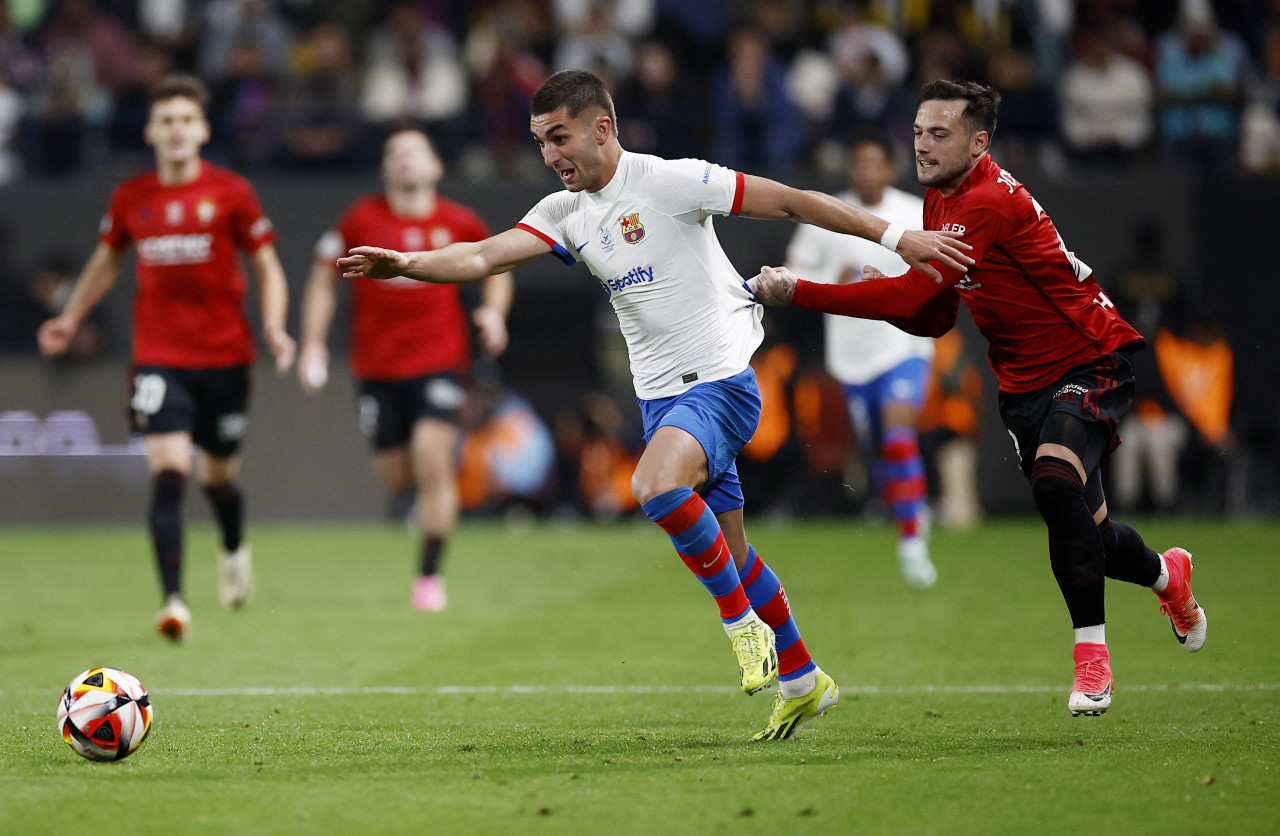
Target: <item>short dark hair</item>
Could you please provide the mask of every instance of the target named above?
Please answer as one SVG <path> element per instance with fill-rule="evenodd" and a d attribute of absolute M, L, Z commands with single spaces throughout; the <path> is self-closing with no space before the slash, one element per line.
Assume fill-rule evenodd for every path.
<path fill-rule="evenodd" d="M 1001 95 L 993 88 L 970 81 L 935 80 L 922 86 L 918 96 L 918 104 L 933 100 L 963 100 L 967 103 L 960 120 L 967 126 L 971 135 L 984 130 L 993 138 L 997 123 L 998 111 Z"/>
<path fill-rule="evenodd" d="M 170 74 L 161 79 L 151 90 L 148 97 L 149 105 L 175 98 L 186 98 L 196 103 L 203 111 L 207 110 L 210 99 L 210 93 L 204 82 L 196 76 L 185 74 Z"/>
<path fill-rule="evenodd" d="M 585 111 L 595 108 L 603 111 L 610 117 L 614 134 L 618 132 L 616 112 L 612 98 L 602 80 L 588 71 L 571 69 L 558 72 L 549 77 L 534 95 L 531 102 L 531 115 L 551 113 L 563 107 L 570 118 L 576 118 Z"/>

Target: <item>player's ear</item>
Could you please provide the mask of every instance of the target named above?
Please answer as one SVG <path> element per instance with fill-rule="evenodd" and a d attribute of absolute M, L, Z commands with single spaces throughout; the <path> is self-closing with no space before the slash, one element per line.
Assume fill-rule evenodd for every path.
<path fill-rule="evenodd" d="M 606 143 L 612 134 L 613 130 L 613 124 L 611 119 L 606 115 L 601 115 L 596 118 L 595 127 L 595 137 L 598 145 L 602 145 Z"/>
<path fill-rule="evenodd" d="M 988 131 L 979 131 L 973 135 L 971 142 L 971 153 L 975 158 L 980 156 L 988 151 L 990 138 Z"/>

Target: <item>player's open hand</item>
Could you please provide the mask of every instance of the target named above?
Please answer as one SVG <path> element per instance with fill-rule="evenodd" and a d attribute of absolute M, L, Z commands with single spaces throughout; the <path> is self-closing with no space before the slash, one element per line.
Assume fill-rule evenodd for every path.
<path fill-rule="evenodd" d="M 497 357 L 504 352 L 508 344 L 508 333 L 503 315 L 496 309 L 486 306 L 482 306 L 475 309 L 472 314 L 472 320 L 478 331 L 481 344 L 486 353 L 493 357 Z"/>
<path fill-rule="evenodd" d="M 282 328 L 268 326 L 263 329 L 263 337 L 268 349 L 275 359 L 277 373 L 282 376 L 287 373 L 293 362 L 296 352 L 296 342 Z"/>
<path fill-rule="evenodd" d="M 344 279 L 368 278 L 375 279 L 387 279 L 402 275 L 409 264 L 408 256 L 402 252 L 378 247 L 360 246 L 349 249 L 347 256 L 339 258 L 336 263 Z"/>
<path fill-rule="evenodd" d="M 66 352 L 69 347 L 78 327 L 76 323 L 64 316 L 58 316 L 45 321 L 40 327 L 37 333 L 37 340 L 39 348 L 42 354 L 49 357 L 58 356 Z"/>
<path fill-rule="evenodd" d="M 763 266 L 760 273 L 748 282 L 748 286 L 753 295 L 762 303 L 769 306 L 785 306 L 790 304 L 795 288 L 797 279 L 791 272 L 784 267 L 774 268 L 767 266 Z"/>
<path fill-rule="evenodd" d="M 935 282 L 941 283 L 943 278 L 940 272 L 928 262 L 935 261 L 962 273 L 966 273 L 975 260 L 966 253 L 973 248 L 959 239 L 963 233 L 951 231 L 944 232 L 916 230 L 907 230 L 901 237 L 896 252 L 912 267 L 933 278 Z"/>

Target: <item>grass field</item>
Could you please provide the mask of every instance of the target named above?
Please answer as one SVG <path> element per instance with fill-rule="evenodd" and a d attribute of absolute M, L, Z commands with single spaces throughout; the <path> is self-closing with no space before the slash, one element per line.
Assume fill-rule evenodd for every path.
<path fill-rule="evenodd" d="M 922 833 L 1273 833 L 1280 830 L 1280 647 L 1274 591 L 1280 587 L 1280 525 L 1151 520 L 1139 526 L 1153 546 L 1184 545 L 1197 553 L 1195 588 L 1212 622 L 1204 651 L 1193 655 L 1179 648 L 1149 591 L 1111 584 L 1107 633 L 1118 684 L 1114 707 L 1102 718 L 1072 718 L 1064 707 L 1071 673 L 1069 624 L 1048 567 L 1042 526 L 1030 519 L 992 522 L 971 533 L 934 536 L 940 584 L 926 593 L 907 590 L 896 573 L 889 528 L 829 523 L 750 527 L 753 540 L 782 577 L 811 651 L 843 687 L 841 705 L 790 742 L 752 745 L 747 739 L 769 715 L 772 693 L 749 698 L 735 690 L 736 668 L 711 602 L 654 526 L 463 526 L 448 553 L 451 607 L 440 615 L 417 614 L 408 603 L 414 541 L 403 529 L 376 525 L 252 526 L 258 591 L 242 612 L 225 612 L 216 605 L 212 529 L 197 526 L 188 534 L 187 588 L 195 623 L 191 642 L 173 647 L 150 632 L 159 595 L 142 527 L 11 528 L 0 533 L 0 829 L 5 834 L 73 832 L 89 827 L 127 833 L 504 833 L 593 834 Z M 157 722 L 145 746 L 120 764 L 91 764 L 72 753 L 53 728 L 57 695 L 73 674 L 102 663 L 137 675 L 151 689 Z"/>

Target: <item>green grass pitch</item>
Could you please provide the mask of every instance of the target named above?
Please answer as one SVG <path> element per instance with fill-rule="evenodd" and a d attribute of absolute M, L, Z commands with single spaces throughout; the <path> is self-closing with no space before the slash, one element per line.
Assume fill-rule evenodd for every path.
<path fill-rule="evenodd" d="M 249 526 L 257 570 L 256 596 L 238 613 L 216 604 L 213 530 L 198 526 L 188 533 L 187 587 L 195 628 L 185 646 L 170 646 L 151 631 L 160 596 L 142 526 L 7 528 L 0 535 L 0 830 L 7 834 L 78 832 L 87 827 L 132 833 L 538 833 L 557 834 L 1272 833 L 1280 831 L 1279 525 L 1148 519 L 1138 524 L 1152 546 L 1184 545 L 1196 554 L 1195 589 L 1211 620 L 1205 650 L 1192 655 L 1179 648 L 1150 591 L 1109 584 L 1107 632 L 1118 689 L 1111 712 L 1100 718 L 1071 718 L 1065 704 L 1071 673 L 1069 623 L 1048 566 L 1043 526 L 1030 519 L 993 521 L 967 533 L 936 532 L 933 547 L 940 583 L 926 593 L 907 589 L 898 576 L 889 527 L 850 523 L 749 524 L 753 541 L 782 577 L 809 648 L 842 687 L 841 704 L 791 742 L 751 744 L 774 697 L 735 692 L 737 671 L 713 604 L 655 527 L 465 524 L 446 555 L 451 606 L 444 614 L 421 614 L 408 605 L 415 539 L 401 527 L 372 525 Z M 118 764 L 94 764 L 75 756 L 53 728 L 58 692 L 74 674 L 102 663 L 137 675 L 152 693 L 156 726 L 140 751 Z"/>

